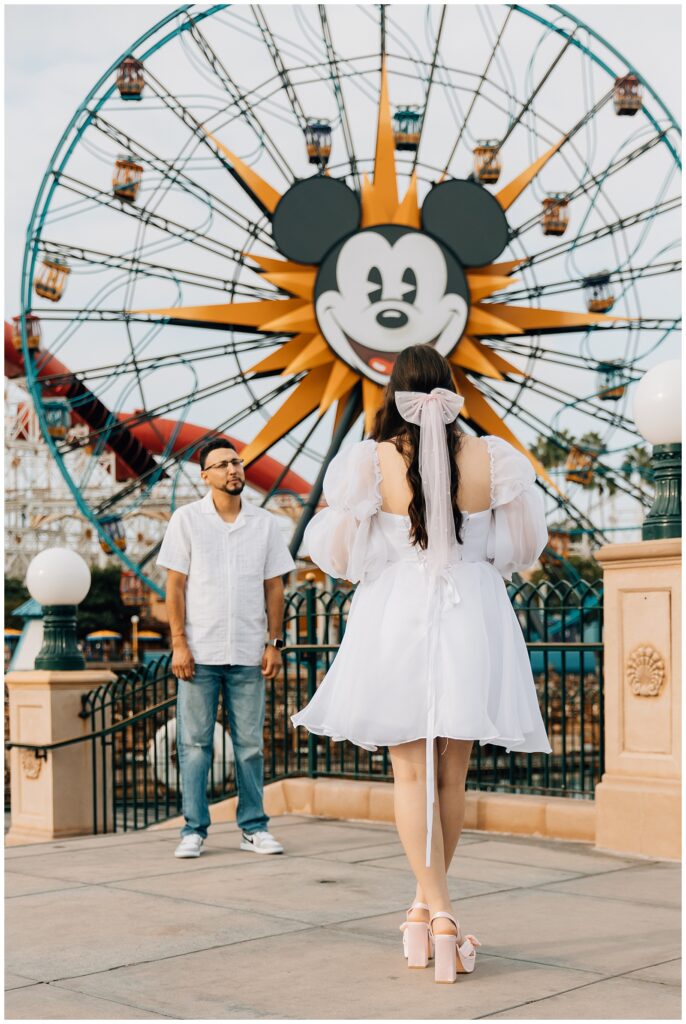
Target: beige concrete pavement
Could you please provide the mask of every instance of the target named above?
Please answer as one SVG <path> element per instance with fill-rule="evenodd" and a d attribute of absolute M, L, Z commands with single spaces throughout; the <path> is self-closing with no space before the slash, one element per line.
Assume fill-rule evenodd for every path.
<path fill-rule="evenodd" d="M 680 867 L 677 863 L 598 853 L 590 844 L 466 831 L 450 873 L 450 888 L 464 931 L 474 932 L 483 943 L 475 973 L 451 986 L 434 985 L 432 970 L 406 970 L 398 928 L 413 891 L 412 877 L 392 825 L 284 815 L 273 819 L 270 828 L 285 843 L 285 856 L 265 857 L 239 851 L 239 833 L 233 822 L 213 827 L 204 854 L 197 860 L 175 860 L 175 830 L 65 840 L 6 849 L 6 1019 L 15 1019 L 627 1019 L 680 1019 Z"/>

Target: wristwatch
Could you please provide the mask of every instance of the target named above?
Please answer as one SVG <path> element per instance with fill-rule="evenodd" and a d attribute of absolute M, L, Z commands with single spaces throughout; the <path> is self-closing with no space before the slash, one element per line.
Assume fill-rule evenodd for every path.
<path fill-rule="evenodd" d="M 285 645 L 285 641 L 281 638 L 273 638 L 268 641 L 268 645 L 272 646 L 279 650 L 281 650 Z"/>

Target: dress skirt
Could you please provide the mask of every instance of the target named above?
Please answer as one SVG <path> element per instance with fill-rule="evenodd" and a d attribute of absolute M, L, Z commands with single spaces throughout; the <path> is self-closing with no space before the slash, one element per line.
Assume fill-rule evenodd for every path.
<path fill-rule="evenodd" d="M 373 581 L 360 583 L 352 600 L 343 641 L 334 662 L 309 704 L 291 718 L 294 724 L 338 741 L 346 739 L 367 750 L 435 737 L 472 740 L 523 752 L 551 752 L 540 710 L 524 637 L 499 571 L 487 561 L 459 561 L 445 569 L 440 577 L 431 579 L 424 563 L 413 556 L 389 563 Z"/>

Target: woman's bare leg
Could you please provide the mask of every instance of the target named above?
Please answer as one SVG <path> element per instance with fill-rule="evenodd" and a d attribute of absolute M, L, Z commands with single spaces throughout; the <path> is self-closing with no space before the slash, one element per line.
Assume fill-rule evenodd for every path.
<path fill-rule="evenodd" d="M 452 912 L 445 870 L 445 854 L 438 792 L 439 786 L 435 785 L 431 856 L 431 866 L 426 868 L 426 745 L 424 739 L 389 748 L 393 767 L 394 781 L 394 805 L 397 830 L 419 887 L 432 914 L 441 911 Z M 446 919 L 439 919 L 436 923 L 436 932 L 448 932 L 454 930 Z M 436 764 L 436 744 L 434 744 L 434 758 Z M 421 914 L 416 918 L 422 920 Z"/>
<path fill-rule="evenodd" d="M 438 739 L 437 744 L 439 750 L 437 779 L 446 873 L 450 865 L 463 828 L 466 795 L 465 786 L 473 742 L 469 740 L 452 740 Z M 415 901 L 427 903 L 422 888 L 418 883 Z M 427 920 L 427 914 L 424 910 L 411 914 L 412 919 Z"/>

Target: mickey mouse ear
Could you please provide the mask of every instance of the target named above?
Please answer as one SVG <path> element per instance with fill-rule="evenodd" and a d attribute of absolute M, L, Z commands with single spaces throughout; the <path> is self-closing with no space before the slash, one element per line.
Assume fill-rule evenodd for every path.
<path fill-rule="evenodd" d="M 301 263 L 320 263 L 327 252 L 336 244 L 359 227 L 361 216 L 359 197 L 342 181 L 324 176 L 316 176 L 296 182 L 283 196 L 277 205 L 272 218 L 272 232 L 277 248 L 288 258 Z"/>
<path fill-rule="evenodd" d="M 483 266 L 493 261 L 503 250 L 507 244 L 509 229 L 504 211 L 493 195 L 477 182 L 462 180 L 449 180 L 433 187 L 424 200 L 422 207 L 422 226 L 427 232 L 445 243 L 458 257 L 464 265 L 475 267 Z"/>

